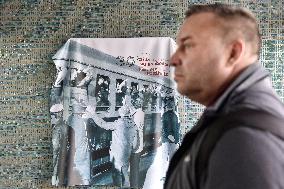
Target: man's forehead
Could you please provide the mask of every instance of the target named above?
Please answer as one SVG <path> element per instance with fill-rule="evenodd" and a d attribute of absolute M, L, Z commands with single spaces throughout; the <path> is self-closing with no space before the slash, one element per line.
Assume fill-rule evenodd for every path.
<path fill-rule="evenodd" d="M 197 37 L 202 33 L 209 33 L 214 31 L 215 30 L 220 30 L 220 19 L 219 19 L 212 13 L 207 12 L 205 13 L 199 13 L 195 15 L 193 15 L 185 19 L 178 32 L 177 38 L 177 42 L 180 43 L 186 40 L 193 40 Z"/>
<path fill-rule="evenodd" d="M 186 41 L 190 40 L 194 40 L 196 33 L 195 35 L 195 31 L 196 31 L 198 26 L 191 23 L 190 22 L 188 19 L 186 19 L 181 26 L 178 32 L 177 37 L 177 42 L 178 44 L 183 42 Z"/>

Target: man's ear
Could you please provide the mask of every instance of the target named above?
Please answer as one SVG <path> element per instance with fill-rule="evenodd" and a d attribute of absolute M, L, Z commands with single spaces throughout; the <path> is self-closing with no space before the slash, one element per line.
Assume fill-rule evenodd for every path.
<path fill-rule="evenodd" d="M 245 42 L 241 39 L 237 39 L 233 41 L 232 42 L 229 49 L 229 54 L 228 61 L 227 61 L 229 65 L 232 65 L 240 61 L 242 58 L 244 54 L 245 46 Z"/>

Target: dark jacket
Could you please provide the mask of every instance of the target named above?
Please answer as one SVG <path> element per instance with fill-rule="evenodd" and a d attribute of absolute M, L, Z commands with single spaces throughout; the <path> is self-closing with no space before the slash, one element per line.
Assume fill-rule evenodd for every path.
<path fill-rule="evenodd" d="M 207 108 L 196 125 L 189 131 L 196 136 L 192 145 L 188 147 L 188 143 L 192 140 L 188 133 L 184 138 L 182 144 L 171 160 L 166 179 L 165 189 L 261 189 L 274 189 L 284 188 L 284 141 L 269 132 L 247 127 L 239 127 L 229 130 L 219 139 L 208 160 L 208 166 L 206 170 L 202 170 L 202 177 L 197 179 L 200 181 L 197 183 L 196 175 L 197 157 L 197 153 L 205 135 L 207 130 L 198 131 L 198 128 L 205 126 L 210 127 L 214 121 L 214 115 L 225 114 L 240 108 L 247 108 L 265 111 L 274 115 L 284 118 L 284 108 L 283 104 L 277 96 L 272 87 L 266 71 L 258 64 L 252 64 L 237 77 L 215 103 L 213 106 Z"/>

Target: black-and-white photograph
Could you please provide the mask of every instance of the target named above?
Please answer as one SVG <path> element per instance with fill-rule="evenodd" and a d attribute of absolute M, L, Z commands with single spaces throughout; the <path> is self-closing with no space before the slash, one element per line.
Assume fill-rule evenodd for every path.
<path fill-rule="evenodd" d="M 179 144 L 181 134 L 179 130 L 180 125 L 177 113 L 177 103 L 176 94 L 169 78 L 151 75 L 141 71 L 139 65 L 133 65 L 121 64 L 121 60 L 99 51 L 72 41 L 68 44 L 69 50 L 74 53 L 68 55 L 71 57 L 62 57 L 62 53 L 54 56 L 54 62 L 58 70 L 51 96 L 51 111 L 53 130 L 53 156 L 54 170 L 52 181 L 54 185 L 74 186 L 79 185 L 107 185 L 111 186 L 145 188 L 162 187 L 165 177 L 165 173 L 170 159 Z M 80 49 L 78 52 L 73 50 Z"/>

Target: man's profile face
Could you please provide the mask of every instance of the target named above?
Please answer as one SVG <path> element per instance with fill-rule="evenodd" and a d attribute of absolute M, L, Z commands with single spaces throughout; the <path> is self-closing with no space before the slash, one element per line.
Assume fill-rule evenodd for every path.
<path fill-rule="evenodd" d="M 174 78 L 177 83 L 177 90 L 183 95 L 187 96 L 191 99 L 205 105 L 209 103 L 211 97 L 215 95 L 224 79 L 222 75 L 227 70 L 225 69 L 227 56 L 225 49 L 225 44 L 221 34 L 222 34 L 221 28 L 215 17 L 212 13 L 199 13 L 194 15 L 193 15 L 186 19 L 181 27 L 177 37 L 178 49 L 172 57 L 171 60 L 171 65 L 175 67 L 175 74 Z"/>

